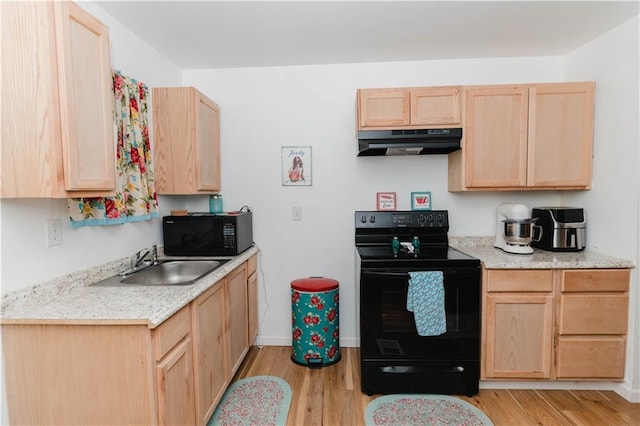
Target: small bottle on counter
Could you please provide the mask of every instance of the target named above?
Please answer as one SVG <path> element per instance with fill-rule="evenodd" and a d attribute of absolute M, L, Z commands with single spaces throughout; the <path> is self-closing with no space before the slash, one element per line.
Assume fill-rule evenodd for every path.
<path fill-rule="evenodd" d="M 209 198 L 209 212 L 213 214 L 223 213 L 223 202 L 222 195 L 220 194 L 212 194 Z"/>

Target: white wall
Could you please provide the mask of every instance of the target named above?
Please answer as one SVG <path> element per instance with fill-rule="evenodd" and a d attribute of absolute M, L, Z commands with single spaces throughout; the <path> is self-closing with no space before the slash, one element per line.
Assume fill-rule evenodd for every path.
<path fill-rule="evenodd" d="M 262 269 L 260 303 L 263 318 L 259 343 L 290 345 L 290 282 L 296 278 L 321 275 L 337 279 L 340 283 L 340 324 L 342 345 L 354 346 L 358 335 L 355 308 L 354 210 L 375 209 L 376 191 L 397 191 L 400 209 L 410 209 L 410 191 L 431 190 L 434 209 L 448 209 L 451 223 L 450 236 L 494 235 L 496 205 L 504 201 L 523 202 L 529 206 L 559 204 L 559 192 L 483 193 L 456 194 L 447 192 L 447 156 L 389 157 L 357 158 L 355 150 L 355 98 L 357 88 L 380 87 L 563 81 L 563 60 L 556 57 L 529 58 L 460 60 L 211 70 L 184 71 L 184 84 L 195 86 L 219 104 L 221 109 L 222 181 L 225 209 L 236 209 L 246 204 L 254 210 L 254 238 L 262 250 Z M 312 146 L 312 187 L 282 187 L 281 182 L 281 146 Z M 292 221 L 292 206 L 302 206 L 303 221 Z M 190 210 L 204 209 L 204 199 L 186 203 Z"/>
<path fill-rule="evenodd" d="M 2 199 L 0 203 L 0 212 L 1 269 L 0 282 L 3 293 L 25 288 L 46 280 L 91 267 L 128 255 L 153 243 L 162 241 L 160 219 L 136 223 L 103 227 L 88 227 L 74 230 L 69 226 L 66 200 L 33 199 L 25 200 L 14 200 Z M 112 67 L 151 86 L 160 85 L 178 86 L 181 82 L 181 70 L 93 3 L 82 2 L 78 3 L 109 27 L 111 58 Z M 63 218 L 63 245 L 49 248 L 45 247 L 45 221 L 49 218 Z M 161 215 L 173 208 L 182 208 L 184 204 L 183 197 L 161 197 L 160 202 Z M 7 405 L 4 393 L 5 383 L 3 372 L 2 379 L 2 409 L 0 420 L 1 424 L 8 424 Z"/>
<path fill-rule="evenodd" d="M 639 265 L 640 217 L 639 209 L 640 195 L 640 175 L 638 167 L 640 163 L 639 98 L 639 18 L 635 17 L 602 36 L 588 43 L 565 57 L 565 75 L 568 80 L 596 80 L 596 99 L 593 191 L 569 193 L 565 196 L 566 205 L 584 206 L 588 214 L 588 248 L 628 259 Z M 640 316 L 640 292 L 637 269 L 632 274 L 630 297 L 631 313 L 629 320 L 629 331 L 625 391 L 635 402 L 640 402 L 640 327 L 638 323 Z"/>

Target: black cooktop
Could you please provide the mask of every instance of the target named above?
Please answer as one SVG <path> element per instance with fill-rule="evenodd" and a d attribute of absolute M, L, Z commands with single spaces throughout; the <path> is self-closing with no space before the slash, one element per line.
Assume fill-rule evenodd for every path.
<path fill-rule="evenodd" d="M 362 266 L 369 267 L 389 268 L 394 267 L 436 267 L 445 265 L 451 267 L 480 267 L 480 260 L 450 247 L 427 249 L 421 250 L 418 255 L 401 250 L 396 257 L 392 253 L 390 247 L 380 246 L 358 246 L 357 249 Z"/>
<path fill-rule="evenodd" d="M 448 213 L 445 209 L 436 211 L 355 211 L 355 243 L 362 265 L 370 268 L 399 267 L 411 268 L 447 266 L 452 267 L 480 267 L 480 261 L 448 246 Z M 402 245 L 396 255 L 392 252 L 391 241 L 396 236 Z M 420 246 L 417 254 L 413 253 L 413 248 L 411 241 L 415 238 L 420 239 Z"/>

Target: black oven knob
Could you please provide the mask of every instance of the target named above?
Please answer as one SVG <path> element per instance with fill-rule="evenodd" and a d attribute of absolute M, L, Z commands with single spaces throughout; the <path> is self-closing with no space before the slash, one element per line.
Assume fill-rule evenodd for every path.
<path fill-rule="evenodd" d="M 360 221 L 362 223 L 366 223 L 367 221 L 367 220 L 366 216 L 362 215 L 364 216 L 361 216 Z"/>
<path fill-rule="evenodd" d="M 440 214 L 438 214 L 437 217 L 437 222 L 441 222 L 440 223 L 444 222 L 444 215 Z"/>
<path fill-rule="evenodd" d="M 431 222 L 435 221 L 434 220 L 433 214 L 428 214 L 427 217 L 427 221 Z"/>
<path fill-rule="evenodd" d="M 376 217 L 372 215 L 369 220 L 371 223 L 375 223 L 376 219 Z"/>
<path fill-rule="evenodd" d="M 417 219 L 419 223 L 424 223 L 426 220 L 425 216 L 422 214 L 420 214 Z"/>

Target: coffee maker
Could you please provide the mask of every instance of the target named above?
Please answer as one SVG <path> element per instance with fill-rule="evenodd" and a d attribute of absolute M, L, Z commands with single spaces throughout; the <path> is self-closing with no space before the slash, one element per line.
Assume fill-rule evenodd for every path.
<path fill-rule="evenodd" d="M 503 203 L 498 206 L 496 213 L 496 230 L 494 247 L 499 248 L 509 253 L 518 254 L 533 254 L 533 249 L 530 245 L 533 240 L 533 235 L 534 225 L 537 219 L 532 219 L 528 208 L 524 204 L 508 203 Z"/>

